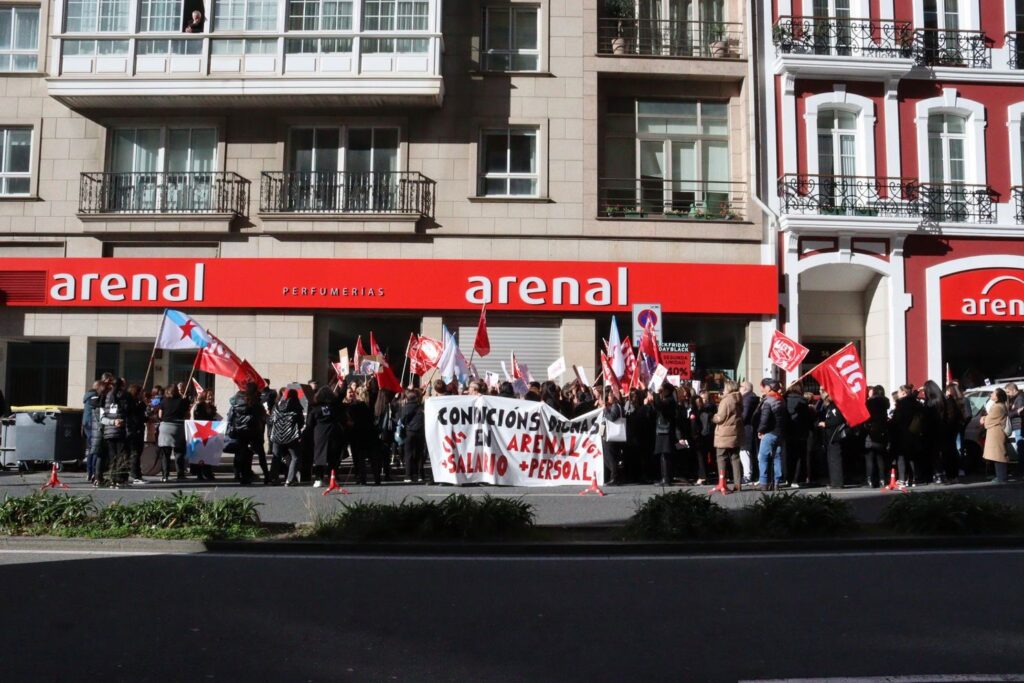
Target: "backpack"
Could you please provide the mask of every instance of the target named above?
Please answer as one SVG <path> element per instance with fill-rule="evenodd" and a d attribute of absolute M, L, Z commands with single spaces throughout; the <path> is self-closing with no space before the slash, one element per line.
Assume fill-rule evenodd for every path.
<path fill-rule="evenodd" d="M 279 444 L 289 444 L 299 440 L 301 432 L 295 413 L 275 411 L 273 415 L 273 420 L 270 439 L 272 443 Z"/>
<path fill-rule="evenodd" d="M 238 439 L 248 436 L 254 423 L 251 412 L 237 406 L 232 406 L 226 430 L 226 437 L 233 439 Z"/>

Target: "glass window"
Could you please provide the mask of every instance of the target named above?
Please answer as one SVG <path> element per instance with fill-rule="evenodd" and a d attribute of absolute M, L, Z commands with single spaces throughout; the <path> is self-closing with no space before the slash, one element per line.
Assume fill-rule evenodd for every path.
<path fill-rule="evenodd" d="M 140 28 L 141 32 L 173 32 L 181 30 L 182 18 L 182 11 L 181 0 L 141 0 L 139 7 L 140 17 L 139 15 Z"/>
<path fill-rule="evenodd" d="M 518 6 L 516 7 L 490 7 L 485 9 L 485 32 L 484 69 L 494 71 L 537 71 L 539 67 L 539 20 L 540 12 L 538 7 Z"/>
<path fill-rule="evenodd" d="M 277 47 L 277 41 L 274 39 L 219 39 L 211 41 L 211 54 L 216 55 L 242 55 L 275 54 Z"/>
<path fill-rule="evenodd" d="M 367 31 L 424 31 L 428 29 L 429 15 L 429 1 L 421 0 L 364 0 L 363 7 L 363 29 Z"/>
<path fill-rule="evenodd" d="M 86 56 L 109 55 L 128 55 L 129 40 L 63 40 L 62 47 L 64 56 Z"/>
<path fill-rule="evenodd" d="M 429 46 L 429 39 L 423 38 L 367 38 L 363 37 L 361 41 L 361 51 L 366 54 L 383 53 L 424 53 L 428 52 Z"/>
<path fill-rule="evenodd" d="M 930 180 L 934 183 L 960 184 L 966 182 L 965 143 L 965 118 L 957 114 L 942 113 L 930 115 L 928 121 L 928 140 Z"/>
<path fill-rule="evenodd" d="M 478 191 L 481 196 L 537 196 L 539 187 L 537 129 L 520 128 L 516 129 L 489 130 L 482 133 L 479 167 L 479 187 Z"/>
<path fill-rule="evenodd" d="M 217 134 L 214 128 L 157 128 L 125 128 L 112 130 L 108 166 L 110 174 L 105 181 L 108 186 L 106 205 L 109 211 L 132 213 L 150 213 L 157 212 L 186 213 L 215 210 L 218 201 L 214 173 L 216 168 L 217 148 Z"/>
<path fill-rule="evenodd" d="M 351 0 L 290 0 L 288 7 L 288 31 L 314 31 L 318 30 L 329 31 L 347 31 L 352 29 L 353 4 Z"/>
<path fill-rule="evenodd" d="M 39 38 L 39 8 L 0 6 L 0 72 L 29 72 L 37 70 Z"/>
<path fill-rule="evenodd" d="M 352 50 L 352 38 L 302 38 L 300 39 L 288 39 L 286 42 L 286 54 L 323 54 L 350 53 Z"/>
<path fill-rule="evenodd" d="M 239 31 L 243 30 L 256 31 L 272 31 L 277 29 L 277 10 L 278 4 L 273 0 L 220 0 L 217 4 L 215 18 L 215 31 Z"/>
<path fill-rule="evenodd" d="M 70 33 L 79 32 L 127 32 L 129 28 L 129 0 L 67 0 L 66 11 L 66 31 Z"/>
<path fill-rule="evenodd" d="M 137 40 L 137 53 L 140 55 L 200 55 L 202 52 L 202 41 L 194 39 L 150 39 L 150 40 Z"/>
<path fill-rule="evenodd" d="M 26 195 L 30 192 L 31 169 L 31 152 L 32 130 L 28 128 L 0 128 L 0 196 Z"/>

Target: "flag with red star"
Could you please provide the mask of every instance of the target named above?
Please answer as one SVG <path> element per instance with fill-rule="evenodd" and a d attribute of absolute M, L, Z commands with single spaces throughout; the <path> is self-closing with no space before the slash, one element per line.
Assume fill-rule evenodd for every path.
<path fill-rule="evenodd" d="M 210 338 L 206 330 L 187 314 L 174 310 L 166 309 L 156 341 L 155 348 L 175 350 L 184 349 L 202 349 L 210 345 Z"/>
<path fill-rule="evenodd" d="M 185 422 L 186 436 L 186 456 L 189 463 L 211 465 L 219 465 L 223 453 L 226 425 L 226 421 L 201 421 L 189 420 Z"/>

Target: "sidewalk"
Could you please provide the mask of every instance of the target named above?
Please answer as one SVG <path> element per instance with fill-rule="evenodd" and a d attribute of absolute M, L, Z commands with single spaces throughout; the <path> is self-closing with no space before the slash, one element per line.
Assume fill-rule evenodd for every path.
<path fill-rule="evenodd" d="M 160 496 L 170 496 L 174 491 L 200 492 L 216 498 L 234 495 L 249 497 L 260 503 L 261 519 L 271 523 L 309 523 L 314 515 L 331 512 L 342 502 L 358 501 L 399 502 L 408 497 L 439 498 L 455 493 L 477 496 L 521 497 L 534 505 L 538 525 L 592 525 L 603 526 L 620 524 L 630 517 L 641 502 L 666 490 L 659 486 L 630 485 L 606 488 L 604 497 L 579 494 L 581 487 L 527 488 L 471 486 L 462 487 L 415 485 L 391 482 L 378 486 L 360 486 L 342 482 L 352 495 L 322 495 L 325 489 L 306 486 L 291 487 L 254 485 L 246 487 L 238 486 L 227 473 L 219 473 L 215 482 L 198 482 L 193 479 L 160 483 L 158 478 L 149 478 L 146 485 L 114 490 L 92 488 L 83 472 L 64 471 L 60 476 L 72 488 L 67 492 L 79 495 L 92 495 L 100 505 L 120 500 L 135 501 Z M 895 496 L 948 492 L 982 496 L 1024 508 L 1024 483 L 997 485 L 983 481 L 949 486 L 921 485 L 906 493 L 853 488 L 829 493 L 850 502 L 857 517 L 866 524 L 876 522 L 885 505 Z M 0 473 L 0 495 L 23 496 L 39 490 L 50 474 L 43 471 L 24 473 L 9 471 Z M 716 503 L 730 509 L 738 509 L 750 504 L 763 494 L 754 490 L 726 496 L 714 494 Z M 708 486 L 690 487 L 676 485 L 669 490 L 689 490 L 706 494 L 712 488 Z M 824 488 L 801 488 L 800 495 L 813 495 L 823 492 Z"/>

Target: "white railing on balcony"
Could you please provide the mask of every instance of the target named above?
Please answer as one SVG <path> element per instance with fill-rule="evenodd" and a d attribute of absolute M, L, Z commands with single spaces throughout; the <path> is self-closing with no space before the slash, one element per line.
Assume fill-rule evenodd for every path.
<path fill-rule="evenodd" d="M 438 33 L 384 32 L 311 33 L 291 31 L 277 34 L 231 33 L 223 32 L 186 37 L 181 34 L 134 34 L 129 36 L 106 34 L 67 34 L 57 37 L 59 77 L 116 77 L 175 78 L 200 77 L 222 78 L 291 76 L 296 77 L 440 77 L 442 38 Z"/>

